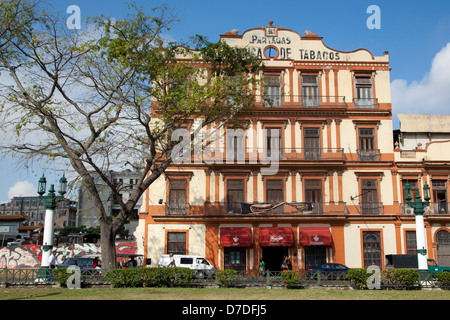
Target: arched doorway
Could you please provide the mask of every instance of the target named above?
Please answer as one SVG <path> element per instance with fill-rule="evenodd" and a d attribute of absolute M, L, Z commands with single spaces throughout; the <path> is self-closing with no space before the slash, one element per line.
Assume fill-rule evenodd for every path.
<path fill-rule="evenodd" d="M 450 232 L 449 232 L 445 230 L 440 230 L 442 231 L 437 232 L 436 236 L 437 248 L 437 263 L 441 266 L 445 266 L 450 267 Z"/>

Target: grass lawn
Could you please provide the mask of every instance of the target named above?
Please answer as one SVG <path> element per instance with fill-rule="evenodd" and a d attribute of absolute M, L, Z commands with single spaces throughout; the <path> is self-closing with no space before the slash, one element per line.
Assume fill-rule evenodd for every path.
<path fill-rule="evenodd" d="M 65 288 L 41 287 L 9 287 L 0 289 L 0 300 L 222 300 L 336 300 L 450 300 L 450 291 L 438 290 L 350 290 L 328 289 L 276 289 L 254 288 L 134 288 L 83 288 L 78 290 Z"/>

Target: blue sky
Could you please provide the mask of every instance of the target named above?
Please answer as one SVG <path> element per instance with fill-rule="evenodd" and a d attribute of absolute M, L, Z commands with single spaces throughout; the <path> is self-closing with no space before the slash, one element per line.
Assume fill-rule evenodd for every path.
<path fill-rule="evenodd" d="M 450 11 L 450 1 L 440 0 L 417 1 L 351 0 L 340 1 L 332 0 L 311 1 L 235 0 L 219 1 L 211 0 L 167 0 L 165 2 L 179 20 L 167 34 L 174 40 L 183 40 L 194 34 L 206 35 L 210 41 L 219 41 L 219 35 L 236 28 L 241 33 L 246 30 L 268 24 L 268 20 L 273 20 L 275 25 L 294 30 L 303 35 L 305 30 L 309 30 L 320 35 L 327 46 L 340 51 L 351 51 L 361 48 L 367 49 L 375 55 L 382 55 L 385 50 L 389 52 L 391 71 L 391 89 L 393 108 L 393 128 L 398 128 L 397 113 L 447 113 L 450 99 L 450 44 Z M 50 181 L 56 181 L 61 173 L 52 173 L 51 164 L 37 164 L 26 171 L 12 159 L 0 160 L 0 202 L 22 193 L 35 194 L 37 181 L 44 170 Z M 102 14 L 120 19 L 127 10 L 126 2 L 117 0 L 48 0 L 56 9 L 69 16 L 66 10 L 69 5 L 78 5 L 83 20 L 87 17 Z M 381 11 L 381 29 L 368 29 L 366 23 L 371 15 L 366 9 L 371 5 L 377 5 Z M 137 4 L 145 8 L 149 8 L 159 5 L 161 1 L 143 0 L 135 0 Z M 29 182 L 16 185 L 20 180 Z"/>

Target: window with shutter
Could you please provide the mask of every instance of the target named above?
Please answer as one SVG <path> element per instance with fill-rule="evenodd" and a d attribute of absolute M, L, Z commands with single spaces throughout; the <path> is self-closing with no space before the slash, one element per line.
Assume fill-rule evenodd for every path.
<path fill-rule="evenodd" d="M 266 130 L 265 128 L 266 138 L 266 156 L 271 158 L 272 159 L 282 159 L 282 133 L 281 128 L 267 128 Z"/>
<path fill-rule="evenodd" d="M 321 157 L 320 140 L 320 128 L 304 128 L 303 132 L 304 138 L 304 147 L 305 159 L 320 159 Z"/>
<path fill-rule="evenodd" d="M 281 95 L 282 97 L 281 88 L 281 79 L 280 75 L 267 75 L 264 77 L 263 84 L 264 102 L 264 106 L 269 107 L 281 107 Z"/>
<path fill-rule="evenodd" d="M 169 203 L 168 214 L 187 214 L 187 179 L 169 179 Z"/>
<path fill-rule="evenodd" d="M 318 179 L 306 179 L 305 182 L 305 202 L 310 203 L 312 204 L 315 213 L 321 213 L 323 212 L 322 207 L 323 206 L 322 199 L 322 180 Z"/>
<path fill-rule="evenodd" d="M 372 128 L 360 128 L 358 132 L 359 138 L 359 160 L 377 160 L 377 152 L 375 144 L 375 138 L 374 129 Z"/>
<path fill-rule="evenodd" d="M 433 200 L 435 204 L 435 208 L 434 208 L 436 213 L 445 214 L 449 212 L 447 202 L 447 181 L 445 180 L 432 180 L 433 198 Z"/>
<path fill-rule="evenodd" d="M 304 75 L 302 78 L 302 103 L 303 107 L 319 107 L 319 91 L 318 76 L 316 75 Z"/>
<path fill-rule="evenodd" d="M 245 202 L 244 191 L 244 179 L 227 179 L 227 213 L 241 213 L 241 203 Z"/>
<path fill-rule="evenodd" d="M 369 76 L 355 76 L 355 106 L 359 108 L 373 108 L 374 106 L 373 102 L 372 87 L 372 78 Z"/>
<path fill-rule="evenodd" d="M 373 179 L 363 179 L 361 182 L 361 208 L 363 214 L 380 214 L 380 205 L 378 197 L 378 185 L 377 180 Z"/>

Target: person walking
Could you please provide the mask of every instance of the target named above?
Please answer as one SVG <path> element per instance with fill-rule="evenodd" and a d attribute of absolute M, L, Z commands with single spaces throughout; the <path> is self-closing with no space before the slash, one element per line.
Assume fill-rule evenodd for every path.
<path fill-rule="evenodd" d="M 52 254 L 50 255 L 48 263 L 49 263 L 49 273 L 48 280 L 49 282 L 53 282 L 54 280 L 53 273 L 53 269 L 57 268 L 56 267 L 56 250 L 53 250 Z"/>

